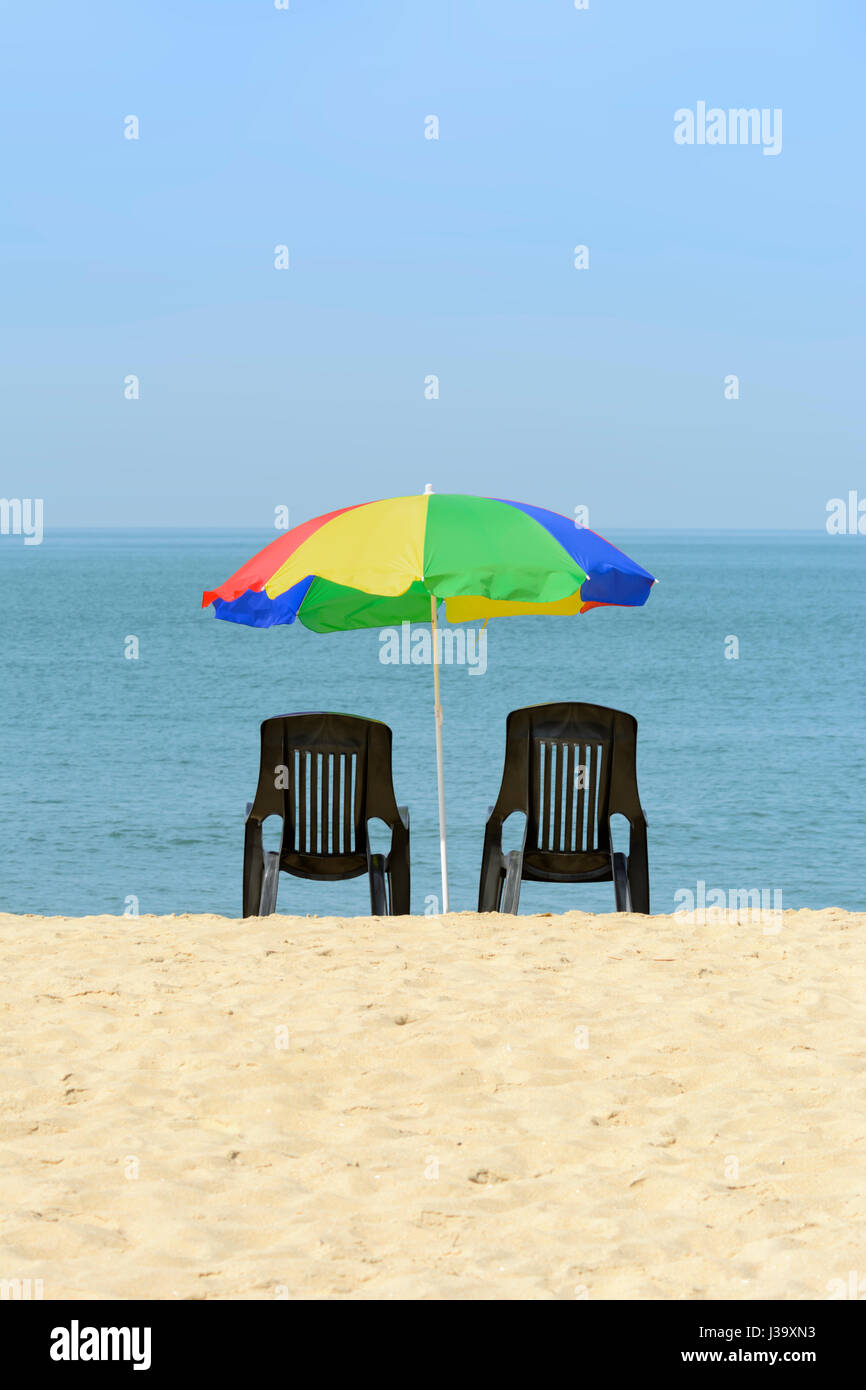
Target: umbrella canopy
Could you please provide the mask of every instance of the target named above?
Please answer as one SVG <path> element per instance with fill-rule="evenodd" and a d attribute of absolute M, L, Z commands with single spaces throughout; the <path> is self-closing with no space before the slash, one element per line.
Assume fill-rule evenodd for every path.
<path fill-rule="evenodd" d="M 511 614 L 576 614 L 598 606 L 643 606 L 654 582 L 653 576 L 602 537 L 557 513 L 524 503 L 456 494 L 433 494 L 429 487 L 424 494 L 358 504 L 317 517 L 280 535 L 216 589 L 203 593 L 203 607 L 213 603 L 216 618 L 261 627 L 299 622 L 316 632 L 388 626 L 405 621 L 432 621 L 437 767 L 443 898 L 443 912 L 448 910 L 447 864 L 439 678 L 439 648 L 436 640 L 437 610 L 443 600 L 449 622 L 476 621 Z"/>
<path fill-rule="evenodd" d="M 445 601 L 447 619 L 452 622 L 483 620 L 496 615 L 520 613 L 575 614 L 599 605 L 639 606 L 646 602 L 654 577 L 601 536 L 552 511 L 522 503 L 462 495 L 425 494 L 354 505 L 310 520 L 280 535 L 219 587 L 203 594 L 203 606 L 213 603 L 217 618 L 263 627 L 300 622 L 318 633 L 388 625 L 402 621 L 430 621 L 430 596 Z"/>

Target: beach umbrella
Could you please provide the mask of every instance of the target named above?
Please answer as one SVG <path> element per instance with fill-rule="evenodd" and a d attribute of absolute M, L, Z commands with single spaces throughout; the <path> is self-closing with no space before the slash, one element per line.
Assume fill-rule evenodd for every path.
<path fill-rule="evenodd" d="M 654 580 L 648 572 L 599 535 L 561 514 L 524 503 L 459 494 L 434 494 L 429 484 L 425 493 L 353 505 L 319 516 L 279 535 L 218 588 L 204 592 L 203 607 L 213 603 L 216 618 L 263 628 L 298 621 L 319 633 L 429 621 L 431 632 L 443 912 L 448 910 L 448 897 L 440 683 L 441 641 L 437 627 L 438 610 L 443 601 L 448 622 L 485 621 L 491 617 L 518 614 L 575 614 L 603 606 L 639 606 L 645 603 Z"/>

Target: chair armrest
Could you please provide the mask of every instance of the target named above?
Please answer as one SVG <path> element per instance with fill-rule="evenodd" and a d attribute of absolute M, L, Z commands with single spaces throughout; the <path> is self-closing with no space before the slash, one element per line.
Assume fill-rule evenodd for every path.
<path fill-rule="evenodd" d="M 629 825 L 631 829 L 646 829 L 648 823 L 641 807 L 639 814 L 632 816 L 628 816 L 623 812 L 612 812 L 608 817 L 608 827 L 610 828 L 615 816 L 622 815 Z"/>

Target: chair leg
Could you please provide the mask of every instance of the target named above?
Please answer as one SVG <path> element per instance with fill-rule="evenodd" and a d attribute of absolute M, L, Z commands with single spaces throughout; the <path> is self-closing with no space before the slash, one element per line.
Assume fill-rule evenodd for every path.
<path fill-rule="evenodd" d="M 503 865 L 505 857 L 498 853 L 485 857 L 480 886 L 478 908 L 478 912 L 498 912 L 502 910 L 502 897 L 504 877 Z"/>
<path fill-rule="evenodd" d="M 259 912 L 260 917 L 274 914 L 277 900 L 279 872 L 279 852 L 267 852 L 264 857 L 264 867 Z"/>
<path fill-rule="evenodd" d="M 478 912 L 497 912 L 501 910 L 502 892 L 504 869 L 504 857 L 502 853 L 502 823 L 492 821 L 493 806 L 489 810 L 488 822 L 485 830 L 479 890 Z"/>
<path fill-rule="evenodd" d="M 243 873 L 242 913 L 244 918 L 257 916 L 259 914 L 264 863 L 262 841 L 262 827 L 260 822 L 249 820 L 251 802 L 247 807 L 245 827 Z"/>
<path fill-rule="evenodd" d="M 386 870 L 386 884 L 390 915 L 409 915 L 410 909 L 409 868 L 408 863 L 403 863 L 392 854 L 389 858 Z"/>
<path fill-rule="evenodd" d="M 410 849 L 408 833 L 396 843 L 392 839 L 392 849 L 385 859 L 384 865 L 389 915 L 408 915 L 410 911 Z M 408 809 L 403 822 L 408 821 Z M 405 808 L 399 808 L 402 815 Z"/>
<path fill-rule="evenodd" d="M 628 876 L 631 906 L 631 910 L 645 915 L 650 915 L 650 890 L 646 832 L 645 827 L 638 827 L 632 834 L 628 859 Z"/>
<path fill-rule="evenodd" d="M 387 896 L 387 888 L 385 868 L 385 857 L 381 854 L 370 854 L 369 859 L 369 874 L 372 914 L 378 916 L 384 916 L 389 915 Z"/>
<path fill-rule="evenodd" d="M 617 912 L 630 912 L 632 908 L 628 876 L 628 861 L 626 855 L 620 852 L 612 854 L 612 866 L 616 907 Z"/>
<path fill-rule="evenodd" d="M 517 913 L 519 903 L 522 868 L 522 853 L 518 851 L 511 851 L 506 858 L 506 869 L 505 880 L 502 895 L 502 904 L 501 911 L 508 913 Z"/>

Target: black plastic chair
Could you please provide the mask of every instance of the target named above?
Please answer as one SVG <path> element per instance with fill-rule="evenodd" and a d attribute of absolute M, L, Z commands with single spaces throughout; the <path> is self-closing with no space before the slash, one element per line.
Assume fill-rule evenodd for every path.
<path fill-rule="evenodd" d="M 247 806 L 244 851 L 243 916 L 270 915 L 276 907 L 279 870 L 308 880 L 337 881 L 369 874 L 372 913 L 381 915 L 410 913 L 409 808 L 396 806 L 391 763 L 392 730 L 382 722 L 337 713 L 311 712 L 273 717 L 262 722 L 259 781 L 254 801 Z M 389 854 L 371 853 L 367 823 L 377 818 L 392 830 Z M 263 851 L 262 824 L 271 814 L 281 817 L 283 826 L 280 852 Z"/>
<path fill-rule="evenodd" d="M 637 721 L 627 713 L 584 703 L 555 703 L 514 710 L 507 719 L 505 766 L 497 802 L 490 809 L 485 835 L 479 895 L 479 911 L 517 912 L 521 880 L 567 883 L 613 881 L 617 911 L 650 912 L 646 824 L 639 798 L 636 775 Z M 509 814 L 522 811 L 526 818 L 522 847 L 505 855 L 502 850 L 502 827 Z M 620 813 L 630 824 L 629 854 L 612 851 L 609 819 Z"/>

